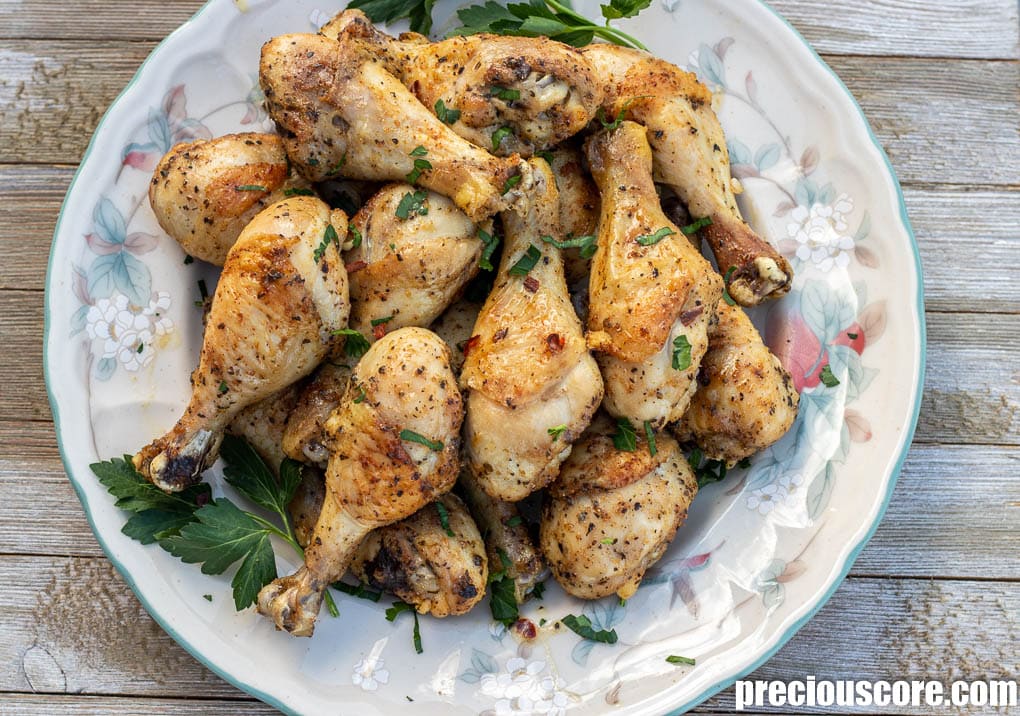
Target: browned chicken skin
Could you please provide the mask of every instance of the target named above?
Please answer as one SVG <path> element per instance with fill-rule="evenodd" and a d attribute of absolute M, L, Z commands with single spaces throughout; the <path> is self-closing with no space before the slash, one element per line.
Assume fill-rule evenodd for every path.
<path fill-rule="evenodd" d="M 150 202 L 158 223 L 189 255 L 222 267 L 229 250 L 245 226 L 264 208 L 286 197 L 287 190 L 295 187 L 307 190 L 308 184 L 298 175 L 291 176 L 282 140 L 278 135 L 262 133 L 242 133 L 174 145 L 160 161 L 149 187 Z"/>
<path fill-rule="evenodd" d="M 468 395 L 464 434 L 467 462 L 482 489 L 497 499 L 517 501 L 552 481 L 571 446 L 590 421 L 603 395 L 602 381 L 595 361 L 588 352 L 581 325 L 570 303 L 559 250 L 541 238 L 559 236 L 559 200 L 551 170 L 544 160 L 534 159 L 535 190 L 520 212 L 507 212 L 502 216 L 506 242 L 494 287 L 480 313 L 468 349 L 460 380 Z M 524 276 L 518 262 L 530 260 L 533 264 Z"/>
<path fill-rule="evenodd" d="M 792 270 L 787 260 L 743 221 L 735 200 L 725 137 L 712 106 L 712 93 L 694 76 L 665 61 L 639 51 L 612 45 L 596 43 L 585 47 L 583 52 L 596 68 L 600 77 L 608 78 L 604 112 L 611 118 L 624 111 L 627 117 L 645 126 L 653 152 L 656 180 L 670 186 L 685 203 L 695 218 L 709 217 L 712 223 L 701 231 L 715 255 L 720 271 L 727 276 L 728 293 L 741 305 L 750 306 L 787 294 L 792 284 Z"/>
<path fill-rule="evenodd" d="M 617 129 L 601 131 L 588 139 L 586 150 L 591 170 L 602 194 L 597 251 L 592 261 L 589 289 L 588 342 L 597 353 L 606 387 L 605 408 L 614 416 L 627 418 L 638 426 L 647 421 L 654 430 L 681 417 L 696 389 L 695 377 L 708 344 L 707 330 L 722 292 L 722 279 L 662 212 L 651 177 L 651 152 L 642 126 L 624 121 Z"/>
<path fill-rule="evenodd" d="M 501 155 L 518 153 L 528 158 L 536 151 L 548 149 L 582 130 L 593 119 L 602 99 L 602 86 L 590 64 L 578 49 L 543 37 L 507 37 L 485 34 L 449 38 L 434 44 L 419 34 L 406 33 L 395 39 L 377 30 L 360 10 L 344 10 L 319 31 L 334 39 L 345 37 L 359 40 L 387 62 L 387 67 L 412 91 L 425 107 L 435 110 L 439 101 L 444 109 L 459 112 L 458 118 L 450 124 L 452 130 L 472 143 Z M 493 135 L 505 127 L 512 131 L 503 133 L 495 147 Z"/>
<path fill-rule="evenodd" d="M 420 174 L 418 185 L 450 197 L 473 221 L 480 221 L 506 208 L 531 187 L 527 165 L 516 155 L 499 159 L 457 135 L 431 113 L 380 62 L 356 43 L 336 41 L 319 35 L 297 34 L 278 36 L 263 45 L 259 80 L 266 96 L 267 110 L 283 132 L 285 148 L 292 164 L 311 182 L 339 175 L 357 179 L 400 181 L 413 171 L 417 147 L 423 147 L 431 167 Z"/>
<path fill-rule="evenodd" d="M 727 305 L 723 300 L 717 308 L 718 322 L 709 332 L 709 350 L 702 362 L 697 391 L 687 411 L 673 430 L 682 442 L 692 441 L 700 447 L 707 458 L 721 460 L 730 466 L 776 442 L 788 431 L 796 417 L 799 399 L 791 377 L 764 343 L 757 330 L 740 307 Z"/>
<path fill-rule="evenodd" d="M 275 580 L 260 591 L 257 610 L 272 619 L 278 627 L 298 636 L 311 636 L 326 586 L 342 577 L 362 540 L 370 531 L 409 516 L 452 488 L 459 470 L 459 435 L 463 414 L 462 400 L 450 368 L 448 350 L 440 338 L 422 328 L 404 328 L 383 337 L 365 354 L 355 368 L 346 397 L 327 422 L 330 455 L 325 498 L 303 565 L 295 574 Z"/>
<path fill-rule="evenodd" d="M 333 212 L 317 198 L 293 196 L 264 210 L 246 227 L 230 251 L 214 295 L 206 325 L 199 365 L 192 376 L 192 397 L 183 415 L 171 431 L 140 450 L 133 458 L 136 469 L 164 491 L 178 491 L 197 481 L 201 472 L 216 460 L 223 431 L 237 413 L 310 373 L 340 342 L 333 332 L 347 326 L 349 307 L 346 273 L 338 251 L 348 222 L 343 212 Z M 333 226 L 338 242 L 324 242 L 327 226 Z"/>
<path fill-rule="evenodd" d="M 543 508 L 540 537 L 542 551 L 556 579 L 569 594 L 585 599 L 596 599 L 615 593 L 624 600 L 632 596 L 648 568 L 661 558 L 686 516 L 688 508 L 697 492 L 697 480 L 676 441 L 664 434 L 656 435 L 654 456 L 640 431 L 634 452 L 619 451 L 612 442 L 613 425 L 601 415 L 575 446 L 574 451 L 564 464 L 559 478 L 549 489 Z"/>

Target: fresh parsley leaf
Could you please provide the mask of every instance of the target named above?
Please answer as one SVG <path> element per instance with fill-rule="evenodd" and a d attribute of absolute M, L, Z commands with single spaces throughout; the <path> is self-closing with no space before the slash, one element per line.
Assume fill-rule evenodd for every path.
<path fill-rule="evenodd" d="M 415 184 L 423 172 L 433 168 L 431 163 L 425 159 L 419 158 L 415 158 L 413 164 L 413 169 L 406 177 L 407 182 L 411 184 Z M 424 146 L 418 145 L 410 154 L 411 157 L 423 157 L 427 155 L 427 151 Z"/>
<path fill-rule="evenodd" d="M 519 609 L 516 599 L 516 594 L 514 580 L 504 572 L 500 572 L 493 580 L 491 574 L 489 589 L 490 595 L 490 609 L 492 618 L 508 627 L 519 619 Z"/>
<path fill-rule="evenodd" d="M 285 189 L 283 193 L 285 197 L 302 196 L 315 196 L 315 192 L 309 189 L 297 187 L 290 187 Z"/>
<path fill-rule="evenodd" d="M 378 602 L 382 596 L 381 592 L 371 590 L 366 588 L 366 584 L 352 585 L 342 582 L 334 582 L 331 586 L 341 592 L 352 596 L 374 602 Z"/>
<path fill-rule="evenodd" d="M 554 162 L 555 157 L 551 151 L 544 150 L 535 152 L 535 156 L 537 156 L 543 159 L 551 166 Z"/>
<path fill-rule="evenodd" d="M 405 18 L 409 18 L 411 30 L 428 36 L 432 28 L 432 11 L 435 0 L 352 0 L 347 6 L 363 10 L 373 22 L 390 23 Z"/>
<path fill-rule="evenodd" d="M 666 661 L 671 664 L 679 664 L 690 665 L 692 666 L 696 664 L 696 660 L 692 658 L 682 656 L 673 655 L 666 657 Z"/>
<path fill-rule="evenodd" d="M 702 217 L 687 225 L 681 228 L 681 232 L 685 235 L 689 236 L 693 235 L 703 228 L 712 225 L 712 218 L 707 216 L 706 217 Z"/>
<path fill-rule="evenodd" d="M 408 154 L 412 157 L 422 157 L 427 155 L 427 149 L 422 145 L 418 145 Z"/>
<path fill-rule="evenodd" d="M 479 266 L 482 270 L 491 271 L 494 269 L 491 259 L 499 244 L 499 236 L 487 233 L 484 229 L 479 228 L 478 233 L 478 238 L 483 242 L 483 249 L 479 261 Z"/>
<path fill-rule="evenodd" d="M 435 113 L 438 119 L 445 124 L 450 125 L 458 121 L 461 115 L 461 111 L 456 109 L 446 107 L 445 103 L 441 98 L 435 104 Z"/>
<path fill-rule="evenodd" d="M 529 593 L 534 599 L 542 600 L 544 595 L 545 587 L 545 582 L 543 581 L 535 584 L 532 588 Z"/>
<path fill-rule="evenodd" d="M 131 512 L 142 513 L 153 510 L 190 516 L 201 504 L 208 502 L 211 492 L 208 484 L 201 483 L 187 488 L 180 492 L 169 494 L 164 492 L 147 480 L 135 470 L 129 454 L 121 458 L 115 458 L 109 461 L 91 464 L 90 468 L 110 494 L 116 498 L 115 506 Z M 155 519 L 155 514 L 149 519 Z"/>
<path fill-rule="evenodd" d="M 348 232 L 352 239 L 350 243 L 350 249 L 358 248 L 362 244 L 363 238 L 362 234 L 353 223 L 350 223 L 348 227 Z"/>
<path fill-rule="evenodd" d="M 521 182 L 522 176 L 518 174 L 507 178 L 504 183 L 501 194 L 505 195 L 507 193 L 517 185 Z"/>
<path fill-rule="evenodd" d="M 236 191 L 243 191 L 264 192 L 268 191 L 267 187 L 260 185 L 239 185 L 234 187 Z"/>
<path fill-rule="evenodd" d="M 203 597 L 206 601 L 211 602 L 213 601 L 213 598 L 211 594 L 204 594 Z"/>
<path fill-rule="evenodd" d="M 344 351 L 347 356 L 355 358 L 359 358 L 365 354 L 370 347 L 370 344 L 363 334 L 354 329 L 346 328 L 333 331 L 333 335 L 338 336 L 342 336 L 345 338 Z"/>
<path fill-rule="evenodd" d="M 416 215 L 423 216 L 428 215 L 428 192 L 424 190 L 419 190 L 412 193 L 408 191 L 401 199 L 395 212 L 395 215 L 402 220 L 406 220 Z"/>
<path fill-rule="evenodd" d="M 357 385 L 358 394 L 353 400 L 353 404 L 359 404 L 363 403 L 368 398 L 363 385 Z"/>
<path fill-rule="evenodd" d="M 449 520 L 449 514 L 445 505 L 440 501 L 436 501 L 435 504 L 437 512 L 439 516 L 440 523 L 445 532 L 448 537 L 455 537 L 456 535 L 450 527 Z"/>
<path fill-rule="evenodd" d="M 338 252 L 340 249 L 339 238 L 337 232 L 331 224 L 327 224 L 323 237 L 319 245 L 313 253 L 313 260 L 317 263 L 321 261 L 329 245 L 332 243 L 336 245 Z"/>
<path fill-rule="evenodd" d="M 597 237 L 593 235 L 585 235 L 574 238 L 572 234 L 568 234 L 565 240 L 561 241 L 556 240 L 549 236 L 542 236 L 541 241 L 552 245 L 559 249 L 578 248 L 581 258 L 586 259 L 590 259 L 595 253 L 597 249 Z"/>
<path fill-rule="evenodd" d="M 221 380 L 218 386 L 217 390 L 219 395 L 223 395 L 228 392 L 229 388 L 225 381 Z"/>
<path fill-rule="evenodd" d="M 492 86 L 490 96 L 496 97 L 505 101 L 510 102 L 520 99 L 520 91 L 516 89 L 506 88 L 498 86 Z"/>
<path fill-rule="evenodd" d="M 226 464 L 223 471 L 225 480 L 243 494 L 257 504 L 281 516 L 287 515 L 287 507 L 302 479 L 302 464 L 286 458 L 280 468 L 279 482 L 255 450 L 244 439 L 228 434 L 223 437 L 220 454 Z"/>
<path fill-rule="evenodd" d="M 259 590 L 277 577 L 274 554 L 270 540 L 271 530 L 253 516 L 240 510 L 228 498 L 221 498 L 195 511 L 196 521 L 183 526 L 178 534 L 160 540 L 160 546 L 187 563 L 202 563 L 201 571 L 206 574 L 220 574 L 240 559 L 241 564 L 231 582 L 235 606 L 238 611 L 254 604 Z"/>
<path fill-rule="evenodd" d="M 676 370 L 683 371 L 688 369 L 692 362 L 692 346 L 685 335 L 679 335 L 673 340 L 672 359 L 672 368 Z"/>
<path fill-rule="evenodd" d="M 508 527 L 513 527 L 521 525 L 523 521 L 521 515 L 514 515 L 505 521 L 504 525 Z"/>
<path fill-rule="evenodd" d="M 643 10 L 650 6 L 652 0 L 611 0 L 608 5 L 601 5 L 602 15 L 608 20 L 633 17 Z"/>
<path fill-rule="evenodd" d="M 609 644 L 614 644 L 618 641 L 618 636 L 615 629 L 609 630 L 595 630 L 592 625 L 590 619 L 584 615 L 576 616 L 571 614 L 564 617 L 559 621 L 580 636 L 585 639 L 597 642 Z"/>
<path fill-rule="evenodd" d="M 393 606 L 387 609 L 385 613 L 387 621 L 393 622 L 399 614 L 409 610 L 414 617 L 413 638 L 413 642 L 416 653 L 420 654 L 423 652 L 418 615 L 413 606 L 403 601 L 395 601 Z"/>
<path fill-rule="evenodd" d="M 508 126 L 502 126 L 494 131 L 491 137 L 492 147 L 492 151 L 497 151 L 499 148 L 504 138 L 505 138 L 513 133 L 513 129 Z"/>
<path fill-rule="evenodd" d="M 649 246 L 657 244 L 658 242 L 667 237 L 677 233 L 668 227 L 662 227 L 652 234 L 647 234 L 636 236 L 636 242 L 643 246 Z"/>
<path fill-rule="evenodd" d="M 729 293 L 728 288 L 731 278 L 737 267 L 735 266 L 730 266 L 724 276 L 724 285 L 722 298 L 728 305 L 733 306 L 735 305 L 735 301 Z"/>
<path fill-rule="evenodd" d="M 541 251 L 531 243 L 527 250 L 515 264 L 508 270 L 508 275 L 522 277 L 527 276 L 537 263 L 541 256 Z"/>
<path fill-rule="evenodd" d="M 152 544 L 162 539 L 179 533 L 180 529 L 194 520 L 193 512 L 181 512 L 150 509 L 133 514 L 122 527 L 122 533 L 144 544 Z"/>
<path fill-rule="evenodd" d="M 649 454 L 654 457 L 657 453 L 657 448 L 655 434 L 651 427 L 651 423 L 649 420 L 645 420 L 643 424 L 647 445 L 648 443 Z"/>
<path fill-rule="evenodd" d="M 567 429 L 566 424 L 562 424 L 557 426 L 551 427 L 547 429 L 548 434 L 553 437 L 554 440 L 559 438 Z"/>
<path fill-rule="evenodd" d="M 438 452 L 444 450 L 444 443 L 441 441 L 434 441 L 413 431 L 406 429 L 402 429 L 399 434 L 399 438 L 403 441 L 412 442 L 424 445 L 433 451 Z"/>
<path fill-rule="evenodd" d="M 827 363 L 823 368 L 820 374 L 820 380 L 825 386 L 830 388 L 838 386 L 840 382 L 832 372 L 831 368 Z"/>
<path fill-rule="evenodd" d="M 600 539 L 600 543 L 607 546 L 611 546 L 616 544 L 619 538 L 605 538 L 601 540 Z"/>
<path fill-rule="evenodd" d="M 619 450 L 628 452 L 632 452 L 636 450 L 636 434 L 634 428 L 628 418 L 622 417 L 617 419 L 617 429 L 612 438 L 614 446 Z"/>
<path fill-rule="evenodd" d="M 371 320 L 370 323 L 373 327 L 386 324 L 393 320 L 394 316 L 390 315 L 391 316 L 387 316 Z"/>
<path fill-rule="evenodd" d="M 696 477 L 699 489 L 711 483 L 722 481 L 728 472 L 725 462 L 717 460 L 705 460 L 703 452 L 700 448 L 694 448 L 688 457 L 688 461 Z"/>

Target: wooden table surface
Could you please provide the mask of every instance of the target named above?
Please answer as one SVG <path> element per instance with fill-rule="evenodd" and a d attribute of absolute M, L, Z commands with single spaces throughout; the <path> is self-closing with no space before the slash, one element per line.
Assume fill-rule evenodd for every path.
<path fill-rule="evenodd" d="M 762 668 L 754 678 L 897 678 L 980 679 L 1018 675 L 1020 633 L 1020 293 L 1020 73 L 1017 0 L 774 0 L 773 5 L 810 40 L 857 97 L 899 175 L 921 251 L 927 296 L 928 368 L 920 423 L 885 520 L 829 604 Z M 0 264 L 0 647 L 0 714 L 206 714 L 273 713 L 200 666 L 152 621 L 98 547 L 60 462 L 44 387 L 42 365 L 43 291 L 48 249 L 61 200 L 96 123 L 157 42 L 196 11 L 201 0 L 81 0 L 67 5 L 46 0 L 0 0 L 0 244 L 6 257 Z M 732 690 L 703 703 L 698 712 L 731 711 Z"/>

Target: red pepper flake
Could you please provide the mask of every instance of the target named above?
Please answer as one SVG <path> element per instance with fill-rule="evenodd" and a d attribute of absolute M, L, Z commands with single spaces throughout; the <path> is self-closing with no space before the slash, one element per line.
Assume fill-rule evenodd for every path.
<path fill-rule="evenodd" d="M 523 640 L 531 640 L 536 638 L 537 634 L 537 628 L 533 622 L 526 618 L 520 618 L 513 624 L 512 628 Z"/>
<path fill-rule="evenodd" d="M 477 346 L 481 339 L 481 335 L 474 335 L 469 338 L 463 345 L 462 352 L 466 359 L 471 350 L 473 350 Z"/>
<path fill-rule="evenodd" d="M 346 270 L 348 274 L 351 274 L 361 270 L 367 267 L 368 263 L 364 261 L 360 260 L 346 265 Z"/>
<path fill-rule="evenodd" d="M 524 279 L 523 283 L 525 290 L 531 293 L 535 293 L 540 286 L 540 282 L 532 276 L 529 276 Z"/>
<path fill-rule="evenodd" d="M 688 326 L 703 313 L 704 308 L 702 305 L 695 308 L 684 312 L 680 316 L 680 320 L 683 326 Z"/>
<path fill-rule="evenodd" d="M 547 346 L 552 353 L 558 353 L 563 350 L 565 343 L 565 338 L 556 333 L 552 333 L 547 336 Z"/>
<path fill-rule="evenodd" d="M 379 340 L 385 336 L 387 332 L 387 328 L 386 323 L 380 323 L 380 324 L 373 326 L 372 330 L 375 340 Z"/>
<path fill-rule="evenodd" d="M 504 339 L 508 334 L 508 328 L 504 327 L 499 330 L 494 334 L 493 341 L 495 343 L 500 341 Z"/>

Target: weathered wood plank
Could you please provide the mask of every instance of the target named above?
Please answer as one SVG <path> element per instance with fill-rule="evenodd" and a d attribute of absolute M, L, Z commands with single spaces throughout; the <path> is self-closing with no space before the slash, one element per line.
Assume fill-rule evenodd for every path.
<path fill-rule="evenodd" d="M 1016 184 L 1020 179 L 1020 139 L 1016 119 L 1020 114 L 1020 98 L 1014 88 L 1020 83 L 1020 63 L 902 58 L 832 57 L 830 62 L 860 101 L 904 181 L 945 184 Z M 150 49 L 153 43 L 58 41 L 10 41 L 10 49 L 0 55 L 0 162 L 75 163 L 80 157 L 99 118 Z"/>
<path fill-rule="evenodd" d="M 969 191 L 962 187 L 906 187 L 905 194 L 908 211 L 920 245 L 925 278 L 926 302 L 928 310 L 955 312 L 1020 312 L 1020 294 L 1014 287 L 1011 274 L 1020 262 L 1020 238 L 1017 234 L 1016 217 L 1020 215 L 1020 191 Z M 0 246 L 4 247 L 4 261 L 0 263 L 0 288 L 43 289 L 48 248 L 62 200 L 73 174 L 71 167 L 38 165 L 0 166 L 0 194 L 8 199 L 0 205 Z"/>
<path fill-rule="evenodd" d="M 0 694 L 0 715 L 5 716 L 51 716 L 57 712 L 66 716 L 93 716 L 100 713 L 106 716 L 156 716 L 162 714 L 178 716 L 257 716 L 269 716 L 281 713 L 270 706 L 254 700 L 193 700 L 150 698 L 94 696 L 61 696 L 34 694 Z"/>
<path fill-rule="evenodd" d="M 857 55 L 898 55 L 983 58 L 1012 58 L 1017 56 L 1017 4 L 1008 0 L 961 0 L 955 3 L 933 3 L 922 0 L 890 0 L 862 3 L 851 0 L 773 0 L 772 6 L 783 15 L 821 52 Z M 0 39 L 34 38 L 159 40 L 188 19 L 202 4 L 201 0 L 137 0 L 128 14 L 117 0 L 84 0 L 77 3 L 74 14 L 44 0 L 0 0 Z"/>
<path fill-rule="evenodd" d="M 42 362 L 43 294 L 35 291 L 0 291 L 0 342 L 3 358 L 0 363 L 0 419 L 37 420 L 49 420 L 51 416 L 45 391 Z"/>
<path fill-rule="evenodd" d="M 824 608 L 765 665 L 747 678 L 753 679 L 802 680 L 809 674 L 821 679 L 864 679 L 868 680 L 933 679 L 944 681 L 1014 678 L 1020 664 L 1015 646 L 1020 638 L 1020 583 L 948 582 L 848 579 Z M 705 707 L 733 711 L 733 692 L 731 688 L 705 703 Z M 932 713 L 929 706 L 910 708 L 882 707 L 882 713 L 923 714 Z M 958 713 L 1003 713 L 990 708 L 953 710 Z M 874 713 L 874 707 L 849 711 L 840 706 L 839 713 Z M 802 710 L 832 714 L 832 707 Z"/>
<path fill-rule="evenodd" d="M 0 594 L 0 607 L 5 615 L 5 628 L 0 635 L 0 689 L 60 694 L 143 695 L 190 698 L 235 698 L 239 693 L 210 673 L 170 640 L 146 614 L 105 560 L 32 557 L 0 557 L 0 578 L 7 587 Z M 819 677 L 883 678 L 894 677 L 989 678 L 1017 669 L 1014 645 L 1020 635 L 1015 615 L 1020 607 L 1020 583 L 875 579 L 847 579 L 830 604 L 760 671 L 754 678 L 793 678 L 812 673 Z M 707 706 L 717 710 L 730 709 L 726 693 Z M 24 597 L 35 594 L 39 603 Z"/>

